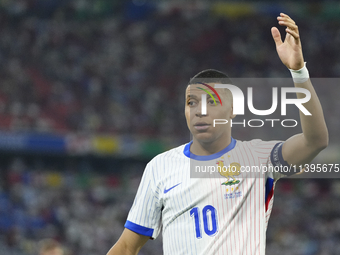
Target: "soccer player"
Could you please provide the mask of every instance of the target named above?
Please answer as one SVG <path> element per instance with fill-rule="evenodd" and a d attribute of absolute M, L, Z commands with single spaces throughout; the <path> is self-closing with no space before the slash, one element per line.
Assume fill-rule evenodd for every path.
<path fill-rule="evenodd" d="M 137 254 L 141 247 L 150 239 L 156 238 L 162 228 L 164 254 L 203 254 L 233 254 L 244 255 L 265 254 L 265 235 L 273 201 L 273 193 L 275 182 L 285 173 L 275 172 L 266 172 L 262 178 L 251 178 L 240 172 L 241 166 L 273 166 L 277 167 L 308 164 L 316 155 L 328 145 L 328 133 L 320 103 L 312 85 L 304 62 L 298 28 L 294 21 L 286 14 L 281 13 L 278 19 L 279 25 L 286 27 L 286 36 L 283 43 L 279 30 L 273 26 L 271 31 L 279 57 L 285 66 L 291 70 L 295 87 L 306 89 L 312 94 L 310 100 L 303 105 L 312 115 L 299 114 L 303 132 L 294 136 L 283 142 L 277 141 L 264 142 L 258 139 L 244 142 L 231 138 L 231 125 L 213 125 L 213 119 L 225 119 L 229 121 L 234 117 L 230 93 L 225 89 L 216 89 L 210 97 L 207 96 L 206 115 L 202 111 L 202 94 L 212 93 L 214 85 L 227 78 L 223 73 L 213 70 L 203 71 L 191 79 L 186 90 L 186 99 L 185 114 L 188 127 L 193 136 L 191 142 L 156 156 L 146 167 L 134 202 L 130 211 L 121 237 L 108 253 L 110 255 Z M 219 166 L 218 178 L 190 178 L 190 170 L 191 164 L 209 164 Z M 297 92 L 297 98 L 304 98 L 303 94 Z"/>

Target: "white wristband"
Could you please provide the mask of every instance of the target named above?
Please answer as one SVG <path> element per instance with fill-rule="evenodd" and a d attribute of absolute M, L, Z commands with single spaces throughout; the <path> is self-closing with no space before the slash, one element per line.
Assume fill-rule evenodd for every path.
<path fill-rule="evenodd" d="M 306 67 L 306 62 L 304 62 L 304 67 L 298 70 L 295 70 L 289 69 L 291 73 L 294 83 L 302 83 L 306 82 L 309 78 L 309 73 L 307 68 Z"/>

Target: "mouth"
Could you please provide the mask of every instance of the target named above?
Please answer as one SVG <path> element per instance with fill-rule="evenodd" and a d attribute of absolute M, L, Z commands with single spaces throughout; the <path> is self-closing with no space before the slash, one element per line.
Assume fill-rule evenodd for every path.
<path fill-rule="evenodd" d="M 203 131 L 208 129 L 211 125 L 207 123 L 203 122 L 197 122 L 194 126 L 195 129 L 199 131 Z"/>

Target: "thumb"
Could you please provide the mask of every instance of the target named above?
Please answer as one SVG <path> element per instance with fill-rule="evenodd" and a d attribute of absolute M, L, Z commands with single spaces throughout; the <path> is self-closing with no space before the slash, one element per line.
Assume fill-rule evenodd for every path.
<path fill-rule="evenodd" d="M 281 45 L 283 43 L 281 39 L 281 35 L 279 31 L 276 27 L 272 27 L 271 30 L 272 35 L 275 42 L 276 46 L 277 47 Z"/>

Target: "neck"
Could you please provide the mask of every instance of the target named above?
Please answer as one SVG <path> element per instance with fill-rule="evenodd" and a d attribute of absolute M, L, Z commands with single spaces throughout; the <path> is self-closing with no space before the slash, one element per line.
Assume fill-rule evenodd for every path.
<path fill-rule="evenodd" d="M 231 137 L 229 133 L 227 136 L 219 138 L 212 142 L 208 142 L 200 141 L 194 138 L 193 137 L 193 142 L 190 148 L 190 150 L 193 154 L 201 156 L 211 155 L 220 151 L 227 147 L 231 142 Z"/>

